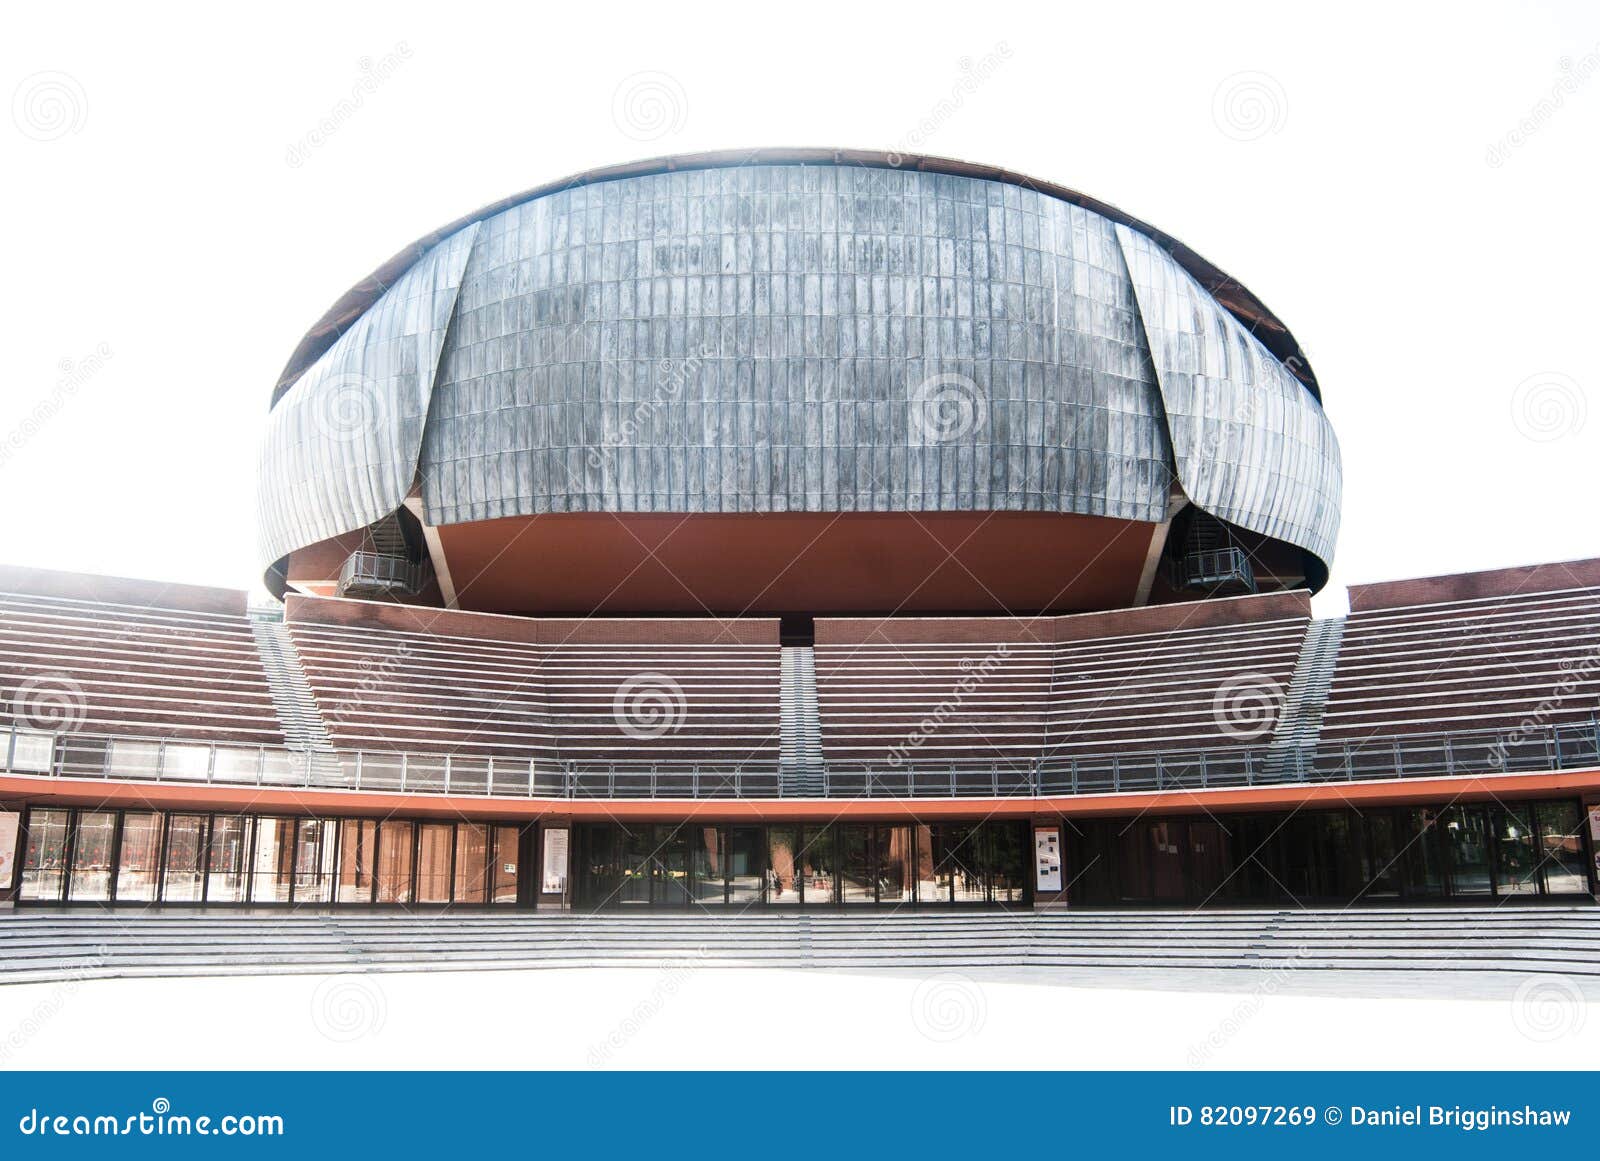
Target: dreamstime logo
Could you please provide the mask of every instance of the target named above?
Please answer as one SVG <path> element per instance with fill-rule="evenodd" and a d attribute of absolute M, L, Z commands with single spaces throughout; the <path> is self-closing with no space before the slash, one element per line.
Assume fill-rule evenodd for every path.
<path fill-rule="evenodd" d="M 1264 72 L 1248 71 L 1234 74 L 1221 81 L 1213 94 L 1212 113 L 1215 124 L 1228 138 L 1243 142 L 1255 141 L 1280 131 L 1286 122 L 1288 105 L 1285 91 L 1276 78 Z"/>
<path fill-rule="evenodd" d="M 975 62 L 970 56 L 958 60 L 960 75 L 950 86 L 947 95 L 941 96 L 919 120 L 917 124 L 897 142 L 887 155 L 889 166 L 897 168 L 904 163 L 904 154 L 918 150 L 949 120 L 965 105 L 966 101 L 1012 57 L 1013 50 L 1007 41 L 1002 40 Z"/>
<path fill-rule="evenodd" d="M 387 53 L 375 61 L 370 57 L 363 57 L 357 62 L 359 73 L 346 95 L 335 102 L 313 127 L 290 144 L 286 152 L 285 163 L 293 169 L 303 166 L 313 151 L 322 146 L 365 106 L 368 98 L 377 92 L 412 55 L 413 51 L 406 41 L 400 41 Z"/>
<path fill-rule="evenodd" d="M 945 373 L 929 376 L 908 391 L 909 434 L 914 442 L 926 445 L 952 443 L 973 434 L 983 426 L 987 419 L 988 401 L 985 391 L 972 379 L 956 373 Z"/>
<path fill-rule="evenodd" d="M 359 441 L 376 434 L 383 426 L 387 417 L 388 405 L 385 396 L 375 383 L 355 373 L 332 376 L 318 384 L 310 399 L 313 423 L 317 431 L 326 438 L 341 443 Z"/>
<path fill-rule="evenodd" d="M 1570 376 L 1557 372 L 1541 372 L 1523 380 L 1513 391 L 1511 405 L 1513 424 L 1521 435 L 1536 442 L 1551 442 L 1579 434 L 1587 421 L 1588 403 L 1583 387 Z"/>
<path fill-rule="evenodd" d="M 82 390 L 85 385 L 104 368 L 113 353 L 110 344 L 102 341 L 90 354 L 76 361 L 64 357 L 58 364 L 61 375 L 51 393 L 39 401 L 21 421 L 0 439 L 0 468 L 17 453 Z"/>
<path fill-rule="evenodd" d="M 687 713 L 687 700 L 682 687 L 669 675 L 654 670 L 632 675 L 620 684 L 613 697 L 613 716 L 622 733 L 637 740 L 651 740 L 679 730 Z"/>
<path fill-rule="evenodd" d="M 12 710 L 15 721 L 26 729 L 51 733 L 69 733 L 81 728 L 87 716 L 87 703 L 84 691 L 72 678 L 60 673 L 33 676 L 21 683 L 12 697 Z"/>
<path fill-rule="evenodd" d="M 624 78 L 613 92 L 612 114 L 615 125 L 629 138 L 642 142 L 653 141 L 681 130 L 686 123 L 688 106 L 686 93 L 681 83 L 672 75 L 659 71 L 642 71 Z"/>
<path fill-rule="evenodd" d="M 1557 62 L 1559 75 L 1544 95 L 1528 109 L 1513 128 L 1489 145 L 1485 158 L 1486 164 L 1493 169 L 1503 166 L 1513 151 L 1523 146 L 1551 120 L 1566 104 L 1568 98 L 1576 95 L 1581 87 L 1600 71 L 1600 43 L 1594 49 L 1576 61 L 1564 56 Z"/>
<path fill-rule="evenodd" d="M 387 1017 L 387 1002 L 385 993 L 375 980 L 350 976 L 334 976 L 324 980 L 315 988 L 311 1003 L 311 1013 L 314 1026 L 328 1040 L 340 1043 L 348 1043 L 381 1032 Z"/>
<path fill-rule="evenodd" d="M 949 1043 L 981 1032 L 987 1017 L 987 1003 L 982 987 L 969 976 L 956 972 L 941 972 L 920 981 L 912 996 L 911 1011 L 913 1023 L 920 1033 L 931 1041 Z"/>
<path fill-rule="evenodd" d="M 1226 736 L 1241 741 L 1254 741 L 1271 732 L 1276 722 L 1283 699 L 1283 691 L 1277 682 L 1262 674 L 1238 674 L 1227 679 L 1217 689 L 1212 701 L 1212 714 L 1219 731 Z"/>
<path fill-rule="evenodd" d="M 47 71 L 25 77 L 13 92 L 12 115 L 14 123 L 23 134 L 34 141 L 51 142 L 81 131 L 87 119 L 87 98 L 82 85 L 72 76 L 63 72 Z"/>
<path fill-rule="evenodd" d="M 1512 1001 L 1512 1020 L 1517 1029 L 1525 1038 L 1540 1043 L 1548 1043 L 1581 1032 L 1585 1022 L 1587 1006 L 1582 990 L 1574 980 L 1564 975 L 1530 977 L 1519 987 Z"/>

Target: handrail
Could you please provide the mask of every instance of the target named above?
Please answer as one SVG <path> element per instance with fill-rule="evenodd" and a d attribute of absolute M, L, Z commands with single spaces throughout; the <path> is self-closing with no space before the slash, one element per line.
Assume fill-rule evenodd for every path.
<path fill-rule="evenodd" d="M 304 789 L 324 789 L 515 798 L 599 799 L 806 798 L 843 798 L 1001 798 L 1227 788 L 1572 769 L 1600 765 L 1600 714 L 1586 720 L 1495 730 L 1389 735 L 1297 747 L 1216 747 L 1144 752 L 1127 751 L 1016 760 L 911 763 L 898 765 L 838 760 L 803 770 L 784 768 L 778 761 L 704 762 L 625 760 L 575 762 L 478 754 L 359 750 L 312 751 L 276 746 L 76 732 L 53 734 L 8 726 L 0 736 L 4 772 L 35 777 Z"/>

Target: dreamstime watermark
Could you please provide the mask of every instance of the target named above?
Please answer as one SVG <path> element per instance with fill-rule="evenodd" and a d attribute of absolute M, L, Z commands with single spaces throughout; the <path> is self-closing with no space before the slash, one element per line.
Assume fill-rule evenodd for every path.
<path fill-rule="evenodd" d="M 972 378 L 956 373 L 941 373 L 932 375 L 911 386 L 907 392 L 908 412 L 908 435 L 912 444 L 925 446 L 953 443 L 972 435 L 985 426 L 988 417 L 989 403 L 987 392 Z"/>
<path fill-rule="evenodd" d="M 1485 158 L 1486 164 L 1493 169 L 1503 166 L 1515 150 L 1521 148 L 1551 120 L 1579 90 L 1583 85 L 1600 71 L 1600 43 L 1576 61 L 1569 57 L 1563 57 L 1557 62 L 1559 75 L 1548 91 L 1529 108 L 1514 127 L 1488 146 Z"/>
<path fill-rule="evenodd" d="M 1273 967 L 1264 973 L 1245 998 L 1238 1002 L 1230 1012 L 1200 1041 L 1190 1046 L 1186 1062 L 1192 1067 L 1198 1067 L 1209 1062 L 1213 1055 L 1230 1041 L 1261 1012 L 1270 998 L 1278 992 L 1300 965 L 1297 961 L 1306 958 L 1308 948 L 1300 946 L 1295 949 L 1294 960 Z"/>
<path fill-rule="evenodd" d="M 993 651 L 976 661 L 969 657 L 960 659 L 959 667 L 964 675 L 956 684 L 951 693 L 940 701 L 928 715 L 924 717 L 906 738 L 887 752 L 887 762 L 892 767 L 899 767 L 942 729 L 950 717 L 959 711 L 965 699 L 993 674 L 1010 655 L 1009 646 L 1001 642 Z"/>
<path fill-rule="evenodd" d="M 1600 646 L 1591 645 L 1580 659 L 1564 658 L 1557 663 L 1561 676 L 1551 689 L 1508 733 L 1498 735 L 1488 755 L 1489 764 L 1496 769 L 1504 769 L 1510 762 L 1512 751 L 1535 736 L 1542 737 L 1550 727 L 1554 715 L 1582 694 L 1600 668 Z M 1542 753 L 1543 741 L 1538 745 Z"/>
<path fill-rule="evenodd" d="M 1563 975 L 1541 975 L 1530 977 L 1520 985 L 1511 1002 L 1511 1018 L 1518 1032 L 1528 1039 L 1538 1043 L 1549 1043 L 1580 1033 L 1586 1021 L 1588 1003 L 1580 986 L 1572 979 Z"/>
<path fill-rule="evenodd" d="M 650 142 L 680 131 L 686 125 L 688 114 L 688 99 L 684 88 L 677 78 L 666 72 L 648 70 L 631 74 L 620 81 L 612 95 L 612 118 L 618 129 L 626 136 L 636 141 Z"/>
<path fill-rule="evenodd" d="M 971 57 L 963 57 L 958 62 L 960 73 L 945 95 L 941 96 L 906 134 L 889 149 L 887 158 L 891 166 L 899 167 L 907 153 L 918 152 L 939 129 L 960 111 L 967 101 L 1013 57 L 1013 50 L 1007 41 L 996 42 L 989 52 L 974 61 Z"/>
<path fill-rule="evenodd" d="M 77 360 L 64 359 L 58 364 L 61 374 L 49 395 L 40 400 L 6 435 L 0 446 L 0 468 L 2 468 L 54 418 L 110 360 L 113 352 L 109 343 L 100 342 L 90 354 Z"/>
<path fill-rule="evenodd" d="M 1585 390 L 1573 377 L 1559 372 L 1546 371 L 1530 376 L 1517 385 L 1511 396 L 1511 416 L 1516 430 L 1527 439 L 1537 442 L 1552 442 L 1579 434 L 1587 423 L 1588 401 Z"/>
<path fill-rule="evenodd" d="M 324 1038 L 337 1043 L 348 1043 L 381 1033 L 387 1019 L 387 996 L 377 981 L 369 977 L 350 975 L 339 975 L 324 979 L 315 987 L 310 1004 L 312 1023 Z"/>
<path fill-rule="evenodd" d="M 44 71 L 27 76 L 17 85 L 12 96 L 12 117 L 14 124 L 23 135 L 37 142 L 53 142 L 81 131 L 87 120 L 88 112 L 87 96 L 80 82 L 70 74 L 58 71 Z"/>
<path fill-rule="evenodd" d="M 375 61 L 370 57 L 362 57 L 358 63 L 359 73 L 346 95 L 342 97 L 318 120 L 317 124 L 288 146 L 285 159 L 288 166 L 295 169 L 303 166 L 313 151 L 320 148 L 364 107 L 369 97 L 391 78 L 398 69 L 412 57 L 413 51 L 407 42 L 401 40 L 387 53 Z"/>
<path fill-rule="evenodd" d="M 637 1036 L 640 1031 L 664 1009 L 670 1000 L 678 994 L 688 976 L 705 961 L 708 953 L 705 945 L 699 945 L 687 959 L 663 960 L 657 965 L 662 974 L 653 986 L 648 996 L 643 999 L 598 1042 L 591 1044 L 587 1058 L 590 1065 L 595 1067 L 608 1063 L 615 1053 Z"/>
<path fill-rule="evenodd" d="M 381 431 L 388 421 L 389 402 L 386 394 L 377 383 L 356 372 L 341 372 L 332 375 L 317 383 L 315 390 L 303 396 L 314 430 L 323 437 L 337 443 L 351 443 L 365 440 Z"/>
<path fill-rule="evenodd" d="M 1215 89 L 1212 100 L 1212 118 L 1219 130 L 1230 139 L 1241 142 L 1252 142 L 1281 131 L 1287 121 L 1288 113 L 1287 95 L 1281 83 L 1270 74 L 1258 71 L 1242 71 L 1224 78 Z"/>
<path fill-rule="evenodd" d="M 10 1029 L 0 1041 L 0 1065 L 8 1062 L 41 1032 L 65 1007 L 70 999 L 80 988 L 82 981 L 95 975 L 106 963 L 109 956 L 108 947 L 99 944 L 88 959 L 75 965 Z"/>
<path fill-rule="evenodd" d="M 1243 742 L 1255 741 L 1272 732 L 1277 722 L 1284 700 L 1284 691 L 1279 683 L 1267 675 L 1256 673 L 1231 675 L 1217 687 L 1212 700 L 1212 717 L 1219 731 L 1225 736 Z"/>
<path fill-rule="evenodd" d="M 325 714 L 331 724 L 343 722 L 347 714 L 360 713 L 367 698 L 388 688 L 392 680 L 412 657 L 412 647 L 403 641 L 388 655 L 376 664 L 364 656 L 357 668 L 362 675 L 353 687 L 344 693 L 340 700 L 326 709 Z"/>
<path fill-rule="evenodd" d="M 605 433 L 600 444 L 590 449 L 586 460 L 590 467 L 598 470 L 605 464 L 608 454 L 633 445 L 643 427 L 662 409 L 676 403 L 682 398 L 685 388 L 700 372 L 706 361 L 717 356 L 718 350 L 714 344 L 702 343 L 693 353 L 682 359 L 661 359 L 657 365 L 657 380 L 652 386 L 650 396 L 633 404 L 632 408 L 624 413 L 616 429 Z"/>
<path fill-rule="evenodd" d="M 625 735 L 635 740 L 651 740 L 680 730 L 687 713 L 687 698 L 681 685 L 670 675 L 656 671 L 647 671 L 631 675 L 619 685 L 613 697 L 612 709 L 614 721 Z"/>
<path fill-rule="evenodd" d="M 938 1043 L 948 1043 L 981 1033 L 987 1019 L 987 1000 L 982 986 L 970 976 L 954 971 L 941 971 L 921 980 L 914 990 L 911 1001 L 911 1018 L 914 1026 L 925 1038 Z"/>
<path fill-rule="evenodd" d="M 64 673 L 49 673 L 32 676 L 21 682 L 11 698 L 11 709 L 14 722 L 26 729 L 44 733 L 72 733 L 81 728 L 87 718 L 88 706 L 84 690 L 74 679 Z"/>

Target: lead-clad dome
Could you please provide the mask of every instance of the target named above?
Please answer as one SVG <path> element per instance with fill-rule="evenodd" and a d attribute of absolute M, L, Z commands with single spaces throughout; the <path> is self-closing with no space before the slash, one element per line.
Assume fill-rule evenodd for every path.
<path fill-rule="evenodd" d="M 1183 498 L 1228 529 L 1307 552 L 1303 577 L 1315 586 L 1325 580 L 1340 517 L 1340 456 L 1310 371 L 1287 332 L 1253 296 L 1167 235 L 1070 191 L 955 162 L 790 151 L 663 161 L 582 176 L 491 207 L 412 246 L 344 298 L 300 345 L 275 393 L 260 469 L 263 564 L 381 523 L 407 501 L 426 529 L 566 513 L 1055 513 L 1165 526 Z"/>

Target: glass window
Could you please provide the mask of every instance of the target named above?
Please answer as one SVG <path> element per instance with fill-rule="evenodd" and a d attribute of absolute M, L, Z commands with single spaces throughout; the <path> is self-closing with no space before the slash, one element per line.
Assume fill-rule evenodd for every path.
<path fill-rule="evenodd" d="M 255 839 L 250 881 L 250 901 L 256 903 L 289 903 L 292 878 L 293 839 L 294 820 L 271 817 L 260 817 L 255 820 Z"/>
<path fill-rule="evenodd" d="M 877 899 L 872 859 L 873 826 L 862 824 L 840 824 L 836 829 L 838 845 L 839 874 L 842 900 L 847 904 L 874 903 Z"/>
<path fill-rule="evenodd" d="M 658 874 L 658 893 L 655 901 L 670 906 L 685 906 L 691 901 L 689 877 L 689 826 L 673 827 L 661 826 L 656 828 Z"/>
<path fill-rule="evenodd" d="M 1488 813 L 1483 806 L 1454 805 L 1441 812 L 1443 832 L 1449 856 L 1451 892 L 1453 896 L 1488 895 L 1491 890 Z"/>
<path fill-rule="evenodd" d="M 376 897 L 378 903 L 410 903 L 412 899 L 412 877 L 414 832 L 413 823 L 388 818 L 380 823 L 377 858 Z"/>
<path fill-rule="evenodd" d="M 948 877 L 936 871 L 933 844 L 933 831 L 929 825 L 921 824 L 912 828 L 915 847 L 915 880 L 917 901 L 921 903 L 941 903 L 949 901 L 949 884 Z"/>
<path fill-rule="evenodd" d="M 985 825 L 989 835 L 988 875 L 992 900 L 1001 903 L 1021 903 L 1026 900 L 1032 856 L 1028 823 L 1017 821 L 996 821 Z"/>
<path fill-rule="evenodd" d="M 728 846 L 726 858 L 728 879 L 729 903 L 745 905 L 759 903 L 762 897 L 764 855 L 766 848 L 765 838 L 760 827 L 733 827 L 726 832 Z"/>
<path fill-rule="evenodd" d="M 833 836 L 830 828 L 806 826 L 802 831 L 802 843 L 799 856 L 802 902 L 810 906 L 831 904 L 835 899 L 835 872 Z"/>
<path fill-rule="evenodd" d="M 160 869 L 159 865 L 162 815 L 151 812 L 128 812 L 123 817 L 123 828 L 119 852 L 116 897 L 119 902 L 155 902 Z"/>
<path fill-rule="evenodd" d="M 797 872 L 798 829 L 793 826 L 772 826 L 767 829 L 766 899 L 768 903 L 779 905 L 797 905 L 800 901 L 800 885 Z"/>
<path fill-rule="evenodd" d="M 377 821 L 370 819 L 346 819 L 341 822 L 342 842 L 340 846 L 338 898 L 339 903 L 372 903 L 376 873 Z"/>
<path fill-rule="evenodd" d="M 1430 808 L 1414 808 L 1401 815 L 1408 835 L 1404 846 L 1407 862 L 1407 896 L 1433 898 L 1444 894 L 1444 877 L 1438 812 Z"/>
<path fill-rule="evenodd" d="M 878 897 L 880 903 L 908 903 L 912 901 L 915 870 L 912 830 L 909 826 L 881 826 L 876 828 L 875 845 L 875 857 Z"/>
<path fill-rule="evenodd" d="M 726 879 L 726 859 L 723 844 L 724 833 L 716 826 L 695 826 L 688 828 L 691 832 L 691 858 L 694 875 L 694 897 L 697 905 L 720 905 L 725 902 L 727 886 Z"/>
<path fill-rule="evenodd" d="M 417 882 L 418 902 L 436 904 L 449 902 L 452 877 L 452 853 L 454 826 L 449 823 L 428 822 L 420 825 L 418 877 Z"/>
<path fill-rule="evenodd" d="M 60 809 L 30 809 L 27 818 L 27 833 L 19 895 L 22 900 L 56 902 L 61 900 L 65 879 L 68 811 Z"/>
<path fill-rule="evenodd" d="M 1403 856 L 1396 848 L 1394 815 L 1386 811 L 1377 811 L 1365 816 L 1362 874 L 1365 899 L 1392 899 L 1400 897 Z"/>
<path fill-rule="evenodd" d="M 112 856 L 117 817 L 113 811 L 83 811 L 78 813 L 68 897 L 72 901 L 106 901 L 110 899 Z"/>
<path fill-rule="evenodd" d="M 453 901 L 459 904 L 483 904 L 486 900 L 486 876 L 488 849 L 488 827 L 479 823 L 460 823 L 457 827 Z"/>
<path fill-rule="evenodd" d="M 1499 806 L 1493 810 L 1495 825 L 1494 844 L 1496 893 L 1501 896 L 1538 894 L 1540 853 L 1531 808 L 1526 805 Z"/>
<path fill-rule="evenodd" d="M 951 881 L 951 899 L 958 903 L 979 903 L 987 901 L 984 882 L 981 827 L 969 824 L 940 824 L 936 829 L 936 841 L 939 845 L 939 867 Z"/>
<path fill-rule="evenodd" d="M 206 901 L 214 903 L 219 902 L 228 903 L 245 901 L 246 861 L 250 819 L 240 816 L 215 816 L 212 821 L 207 876 Z"/>
<path fill-rule="evenodd" d="M 1582 831 L 1586 823 L 1585 815 L 1576 801 L 1537 803 L 1537 809 L 1546 891 L 1551 894 L 1583 893 L 1589 890 Z"/>
<path fill-rule="evenodd" d="M 174 814 L 167 818 L 165 839 L 164 866 L 161 877 L 160 895 L 162 902 L 200 902 L 203 897 L 203 871 L 208 817 L 204 815 Z"/>
<path fill-rule="evenodd" d="M 293 898 L 296 903 L 329 903 L 333 888 L 338 828 L 337 821 L 320 819 L 300 819 L 297 824 L 298 830 L 294 859 L 294 889 Z"/>
<path fill-rule="evenodd" d="M 622 840 L 622 880 L 615 901 L 627 906 L 649 905 L 651 896 L 650 886 L 654 864 L 655 847 L 652 826 L 645 824 L 629 829 L 624 825 Z"/>
<path fill-rule="evenodd" d="M 495 827 L 495 848 L 493 870 L 491 877 L 492 903 L 512 905 L 518 901 L 519 829 L 513 825 Z"/>

